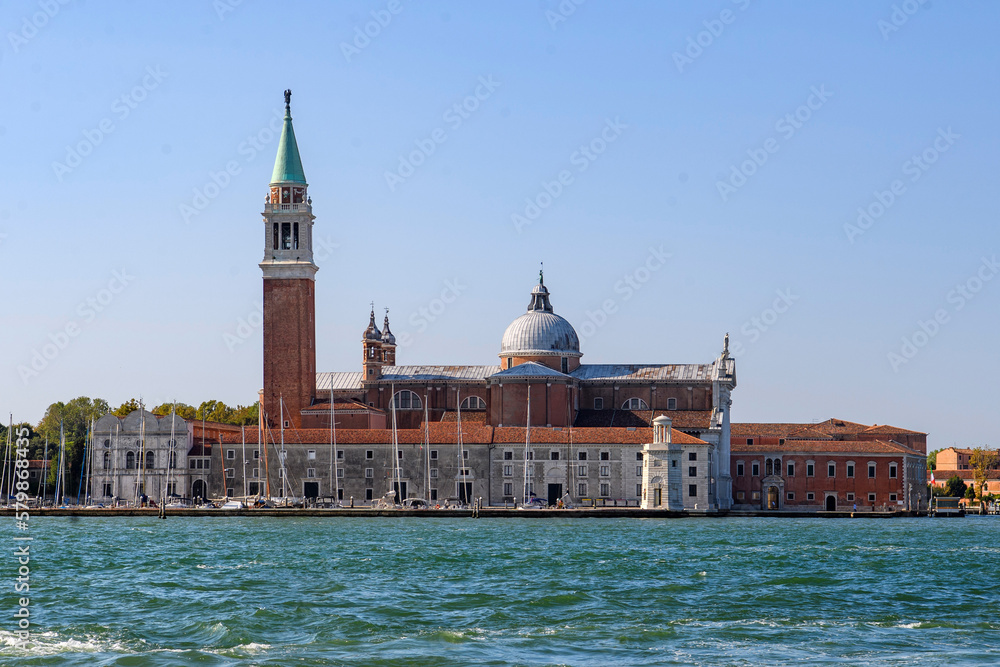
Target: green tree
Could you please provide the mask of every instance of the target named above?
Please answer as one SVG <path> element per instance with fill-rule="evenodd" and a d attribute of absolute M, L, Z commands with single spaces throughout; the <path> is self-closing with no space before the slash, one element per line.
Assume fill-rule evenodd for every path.
<path fill-rule="evenodd" d="M 259 406 L 258 402 L 247 406 L 238 405 L 233 412 L 233 419 L 232 423 L 236 425 L 254 425 L 258 424 Z"/>
<path fill-rule="evenodd" d="M 65 434 L 66 442 L 66 494 L 75 495 L 79 492 L 80 474 L 82 467 L 86 437 L 91 422 L 111 411 L 106 400 L 82 396 L 65 403 L 59 402 L 51 404 L 35 430 L 42 439 L 48 438 L 49 444 L 49 457 L 51 461 L 48 481 L 49 489 L 54 485 L 58 466 L 60 434 L 60 424 Z"/>
<path fill-rule="evenodd" d="M 976 497 L 975 486 L 969 486 L 966 490 L 964 497 L 969 500 L 974 500 Z"/>
<path fill-rule="evenodd" d="M 936 458 L 939 451 L 941 451 L 940 449 L 930 452 L 927 456 L 927 470 L 936 470 Z"/>
<path fill-rule="evenodd" d="M 211 421 L 223 423 L 232 423 L 233 409 L 221 401 L 209 400 L 201 403 L 196 412 L 195 419 L 200 420 Z"/>
<path fill-rule="evenodd" d="M 955 475 L 947 480 L 945 487 L 945 497 L 964 497 L 966 492 L 966 485 L 959 475 Z"/>
<path fill-rule="evenodd" d="M 974 479 L 974 488 L 977 495 L 981 498 L 988 479 L 989 471 L 997 467 L 998 459 L 997 452 L 983 447 L 973 447 L 970 459 L 970 465 L 973 471 Z"/>
<path fill-rule="evenodd" d="M 111 412 L 119 418 L 123 418 L 140 408 L 139 402 L 134 398 L 130 398 L 130 399 Z"/>
<path fill-rule="evenodd" d="M 168 403 L 164 403 L 152 409 L 151 412 L 160 417 L 169 415 L 173 406 L 175 414 L 186 420 L 194 420 L 196 417 L 196 408 L 190 405 L 183 403 L 178 403 L 174 404 Z"/>

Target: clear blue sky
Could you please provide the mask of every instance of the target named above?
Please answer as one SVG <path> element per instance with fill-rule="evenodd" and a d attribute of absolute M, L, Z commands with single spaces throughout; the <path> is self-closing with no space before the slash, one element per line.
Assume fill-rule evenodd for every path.
<path fill-rule="evenodd" d="M 0 410 L 36 423 L 50 402 L 87 394 L 110 400 L 253 402 L 261 382 L 261 334 L 256 317 L 261 295 L 262 207 L 277 142 L 267 128 L 289 87 L 297 136 L 315 207 L 317 243 L 326 243 L 317 283 L 318 368 L 357 371 L 369 300 L 390 309 L 395 334 L 408 334 L 399 363 L 496 364 L 502 330 L 522 312 L 542 261 L 555 308 L 584 334 L 584 363 L 691 363 L 712 361 L 729 331 L 739 360 L 734 416 L 739 421 L 806 421 L 835 417 L 927 431 L 932 447 L 996 442 L 1000 278 L 990 260 L 999 253 L 997 189 L 1000 4 L 984 2 L 948 3 L 886 2 L 585 2 L 563 17 L 558 2 L 318 2 L 275 5 L 257 0 L 139 3 L 71 1 L 47 17 L 37 0 L 3 3 L 0 114 L 0 288 L 3 300 Z M 400 183 L 386 180 L 434 131 L 440 141 Z M 64 344 L 35 376 L 19 373 L 51 339 Z M 511 219 L 538 198 L 547 207 L 519 230 Z M 480 95 L 464 118 L 451 110 L 478 89 Z M 550 202 L 545 189 L 564 172 L 565 186 Z M 449 284 L 457 284 L 458 298 L 437 302 Z M 879 214 L 856 228 L 859 207 Z"/>

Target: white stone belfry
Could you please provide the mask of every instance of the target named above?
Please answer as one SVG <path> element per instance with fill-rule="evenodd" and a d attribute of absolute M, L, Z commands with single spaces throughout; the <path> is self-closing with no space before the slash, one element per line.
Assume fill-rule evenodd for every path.
<path fill-rule="evenodd" d="M 667 416 L 660 416 L 653 420 L 653 443 L 644 444 L 643 453 L 642 495 L 641 509 L 661 509 L 680 511 L 684 509 L 684 503 L 681 493 L 681 471 L 680 464 L 682 452 L 682 446 L 672 443 L 672 421 Z"/>

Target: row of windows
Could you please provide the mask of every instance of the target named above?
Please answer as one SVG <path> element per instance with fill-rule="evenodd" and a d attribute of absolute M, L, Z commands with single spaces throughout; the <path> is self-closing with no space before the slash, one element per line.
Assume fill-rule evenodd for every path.
<path fill-rule="evenodd" d="M 645 411 L 649 410 L 648 403 L 640 398 L 634 397 L 626 400 L 622 405 L 621 409 L 626 410 Z M 604 410 L 604 399 L 601 397 L 594 397 L 594 410 Z M 677 410 L 677 398 L 667 398 L 667 410 Z"/>
<path fill-rule="evenodd" d="M 769 476 L 773 474 L 782 475 L 781 459 L 766 459 L 764 476 Z M 845 476 L 853 479 L 856 475 L 855 471 L 856 467 L 854 462 L 848 461 L 845 465 Z M 888 465 L 888 478 L 893 479 L 898 478 L 898 464 L 891 461 Z M 805 465 L 805 473 L 807 477 L 814 477 L 816 470 L 815 461 L 807 461 Z M 788 461 L 785 468 L 785 476 L 792 477 L 796 475 L 796 462 Z M 837 464 L 833 462 L 827 462 L 827 478 L 833 478 L 837 476 Z M 877 464 L 870 461 L 867 465 L 868 478 L 874 479 L 877 474 Z M 760 476 L 761 472 L 760 462 L 755 461 L 750 464 L 751 476 Z M 745 463 L 739 460 L 736 465 L 736 476 L 745 476 Z"/>
<path fill-rule="evenodd" d="M 858 500 L 854 493 L 846 493 L 846 502 L 855 502 Z M 877 497 L 876 493 L 867 493 L 867 501 L 871 503 L 877 502 Z M 751 499 L 757 501 L 761 499 L 761 492 L 754 490 L 751 494 Z M 736 494 L 736 500 L 741 501 L 745 500 L 746 496 L 744 491 L 738 491 Z M 790 501 L 794 501 L 796 497 L 795 492 L 786 492 L 786 500 Z M 898 501 L 898 493 L 889 493 L 889 501 L 894 503 Z M 812 501 L 816 500 L 814 492 L 806 492 L 806 501 Z"/>
<path fill-rule="evenodd" d="M 110 448 L 112 443 L 112 439 L 104 439 L 103 444 L 103 448 Z M 134 447 L 138 449 L 142 447 L 141 441 L 138 439 L 134 439 Z M 176 444 L 176 440 L 168 440 L 166 444 L 167 447 L 174 447 Z M 120 445 L 120 441 L 115 444 Z"/>
<path fill-rule="evenodd" d="M 412 391 L 406 390 L 402 390 L 393 395 L 393 405 L 396 409 L 405 410 L 409 409 L 416 410 L 422 409 L 423 405 L 420 396 Z M 486 403 L 481 397 L 475 396 L 468 396 L 460 403 L 460 409 L 465 410 L 486 410 Z"/>

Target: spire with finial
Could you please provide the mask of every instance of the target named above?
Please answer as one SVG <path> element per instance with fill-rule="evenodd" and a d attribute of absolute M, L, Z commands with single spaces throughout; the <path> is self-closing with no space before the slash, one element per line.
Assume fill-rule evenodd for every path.
<path fill-rule="evenodd" d="M 390 329 L 388 314 L 389 312 L 389 308 L 385 308 L 385 314 L 382 333 L 382 342 L 388 345 L 395 345 L 395 338 Z"/>
<path fill-rule="evenodd" d="M 291 90 L 287 88 L 284 92 L 285 102 L 285 112 L 282 131 L 279 142 L 277 155 L 271 180 L 271 184 L 282 183 L 300 183 L 305 184 L 306 182 L 292 123 L 290 112 L 290 106 Z"/>
<path fill-rule="evenodd" d="M 382 335 L 376 325 L 374 311 L 374 302 L 371 303 L 370 320 L 369 324 L 364 333 L 364 338 L 370 340 L 382 340 Z"/>

